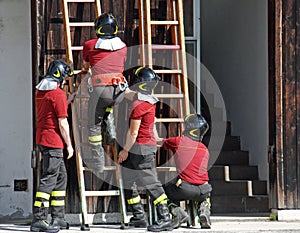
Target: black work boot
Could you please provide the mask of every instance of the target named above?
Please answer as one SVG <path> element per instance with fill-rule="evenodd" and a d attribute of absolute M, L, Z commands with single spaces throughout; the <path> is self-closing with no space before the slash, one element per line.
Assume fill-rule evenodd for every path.
<path fill-rule="evenodd" d="M 211 228 L 210 213 L 210 198 L 205 198 L 207 199 L 200 203 L 200 204 L 197 211 L 199 217 L 200 223 L 202 229 L 209 229 Z"/>
<path fill-rule="evenodd" d="M 89 153 L 88 151 L 87 155 L 84 155 L 83 160 L 85 164 L 87 167 L 95 172 L 103 173 L 105 164 L 105 155 L 103 147 L 99 145 L 97 146 L 90 145 L 89 148 Z"/>
<path fill-rule="evenodd" d="M 158 221 L 156 221 L 153 225 L 149 225 L 147 228 L 148 231 L 156 232 L 165 231 L 171 231 L 173 230 L 172 223 L 170 216 L 169 210 L 166 203 L 162 203 L 156 205 L 158 216 Z"/>
<path fill-rule="evenodd" d="M 170 208 L 170 211 L 173 217 L 172 220 L 172 226 L 174 229 L 178 228 L 182 224 L 189 221 L 189 215 L 181 208 L 177 206 L 173 206 L 173 204 Z"/>
<path fill-rule="evenodd" d="M 69 229 L 69 223 L 63 218 L 53 218 L 50 225 L 59 227 L 59 229 Z"/>
<path fill-rule="evenodd" d="M 129 223 L 128 222 L 129 227 L 142 228 L 146 228 L 148 225 L 148 223 L 146 215 L 143 207 L 140 201 L 139 203 L 131 204 L 131 205 L 133 212 L 133 217 L 130 218 Z"/>
<path fill-rule="evenodd" d="M 32 222 L 30 229 L 30 231 L 35 232 L 57 232 L 59 231 L 59 227 L 57 226 L 53 226 L 48 224 L 47 221 L 43 220 L 36 220 Z"/>

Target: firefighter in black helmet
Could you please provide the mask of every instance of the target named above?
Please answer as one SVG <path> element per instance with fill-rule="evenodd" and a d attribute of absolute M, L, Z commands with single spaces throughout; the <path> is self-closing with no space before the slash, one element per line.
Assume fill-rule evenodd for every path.
<path fill-rule="evenodd" d="M 178 175 L 176 179 L 165 187 L 165 191 L 170 199 L 169 207 L 173 217 L 173 226 L 175 229 L 188 219 L 187 214 L 178 209 L 179 201 L 186 200 L 190 200 L 196 202 L 197 206 L 197 212 L 200 220 L 201 228 L 211 228 L 210 213 L 210 195 L 212 188 L 210 184 L 208 183 L 209 179 L 207 168 L 209 159 L 209 152 L 206 146 L 202 143 L 202 139 L 210 127 L 203 116 L 199 114 L 190 114 L 185 117 L 184 122 L 185 129 L 182 136 L 173 137 L 159 140 L 159 144 L 161 144 L 165 150 L 170 149 L 173 153 Z"/>
<path fill-rule="evenodd" d="M 125 196 L 129 205 L 133 211 L 133 217 L 130 219 L 129 226 L 136 227 L 145 227 L 148 225 L 147 218 L 144 211 L 139 194 L 136 187 L 142 187 L 147 190 L 151 197 L 153 202 L 157 209 L 158 217 L 158 221 L 148 227 L 148 231 L 159 231 L 172 230 L 172 223 L 169 215 L 169 211 L 167 205 L 167 197 L 161 183 L 157 177 L 154 158 L 157 151 L 155 122 L 155 111 L 158 100 L 153 94 L 153 90 L 159 82 L 160 78 L 152 69 L 145 67 L 138 67 L 134 73 L 133 82 L 129 88 L 137 92 L 136 97 L 132 104 L 132 109 L 130 115 L 130 122 L 129 129 L 127 133 L 125 145 L 119 153 L 118 162 L 123 164 L 123 176 L 125 184 Z"/>
<path fill-rule="evenodd" d="M 122 101 L 125 95 L 128 90 L 127 86 L 127 82 L 123 74 L 124 66 L 127 56 L 127 45 L 117 36 L 118 30 L 117 23 L 113 15 L 109 13 L 104 13 L 95 19 L 95 31 L 97 38 L 86 41 L 83 46 L 83 64 L 82 68 L 83 72 L 92 72 L 87 74 L 88 85 L 88 89 L 90 97 L 88 104 L 88 130 L 89 152 L 83 154 L 83 159 L 86 165 L 95 172 L 103 173 L 105 162 L 105 151 L 102 145 L 104 143 L 110 145 L 116 138 L 116 132 L 114 118 L 113 107 Z"/>
<path fill-rule="evenodd" d="M 116 37 L 116 36 L 118 32 L 118 28 L 117 23 L 115 19 L 112 14 L 107 13 L 105 13 L 100 16 L 96 18 L 94 24 L 95 24 L 95 28 L 96 34 L 98 38 L 109 39 Z"/>
<path fill-rule="evenodd" d="M 43 171 L 35 197 L 33 209 L 33 219 L 30 230 L 36 232 L 56 232 L 60 229 L 68 229 L 69 225 L 64 219 L 65 213 L 65 200 L 67 181 L 67 175 L 63 155 L 63 149 L 65 144 L 68 154 L 67 160 L 73 156 L 73 149 L 69 132 L 69 125 L 67 119 L 68 114 L 67 110 L 68 106 L 67 99 L 65 92 L 59 88 L 66 78 L 73 75 L 72 69 L 67 63 L 62 60 L 55 60 L 50 63 L 45 76 L 36 87 L 37 91 L 36 97 L 37 119 L 36 142 L 42 154 L 42 171 Z M 48 211 L 50 207 L 51 213 L 51 223 L 47 224 Z"/>

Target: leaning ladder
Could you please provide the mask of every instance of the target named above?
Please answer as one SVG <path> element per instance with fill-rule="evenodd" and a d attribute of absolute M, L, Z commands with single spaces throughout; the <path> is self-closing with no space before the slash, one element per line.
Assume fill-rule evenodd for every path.
<path fill-rule="evenodd" d="M 176 86 L 178 93 L 171 93 L 155 94 L 160 99 L 175 99 L 179 100 L 178 106 L 177 117 L 169 118 L 158 118 L 156 122 L 177 123 L 183 123 L 185 115 L 189 114 L 190 110 L 187 73 L 186 56 L 184 33 L 183 12 L 182 0 L 165 0 L 167 3 L 167 9 L 171 9 L 170 15 L 173 18 L 169 20 L 151 20 L 151 0 L 140 0 L 139 14 L 140 26 L 140 40 L 141 48 L 140 59 L 143 66 L 147 66 L 153 69 L 153 66 L 157 65 L 154 61 L 153 52 L 161 50 L 169 50 L 172 54 L 172 63 L 170 68 L 164 69 L 157 69 L 153 70 L 158 74 L 165 75 L 171 75 L 171 79 L 175 80 Z M 164 26 L 167 30 L 171 30 L 171 40 L 172 44 L 153 44 L 152 41 L 153 35 L 157 35 L 153 29 L 157 26 Z"/>
<path fill-rule="evenodd" d="M 120 211 L 122 216 L 121 223 L 121 228 L 124 228 L 126 223 L 128 222 L 126 212 L 126 208 L 121 171 L 117 162 L 117 149 L 116 142 L 112 146 L 112 151 L 115 164 L 114 166 L 105 166 L 104 171 L 115 171 L 116 178 L 118 189 L 114 190 L 98 191 L 87 191 L 85 181 L 85 172 L 90 170 L 85 167 L 82 158 L 84 152 L 83 145 L 83 138 L 85 134 L 83 131 L 87 129 L 84 126 L 84 119 L 83 112 L 86 112 L 87 96 L 83 94 L 84 92 L 84 85 L 79 85 L 81 90 L 72 104 L 72 118 L 73 134 L 75 145 L 76 161 L 81 207 L 82 217 L 81 230 L 89 230 L 88 217 L 88 212 L 87 197 L 98 197 L 117 196 L 119 197 Z M 73 55 L 74 51 L 82 51 L 83 46 L 73 46 L 71 32 L 71 28 L 82 27 L 94 27 L 94 22 L 70 22 L 69 11 L 69 3 L 86 3 L 93 4 L 95 9 L 95 15 L 97 16 L 101 14 L 101 9 L 100 0 L 62 0 L 64 31 L 65 35 L 67 59 L 73 63 Z M 76 87 L 76 83 L 73 78 L 69 78 L 69 88 L 72 93 Z M 81 71 L 80 69 L 74 69 L 74 74 L 79 76 Z"/>
<path fill-rule="evenodd" d="M 150 67 L 158 74 L 171 76 L 170 80 L 170 84 L 175 86 L 175 92 L 171 89 L 169 90 L 173 93 L 165 93 L 154 94 L 163 102 L 168 99 L 177 102 L 177 116 L 173 117 L 157 117 L 157 122 L 166 123 L 178 123 L 178 129 L 177 133 L 181 134 L 183 130 L 184 117 L 190 113 L 190 106 L 188 85 L 187 68 L 186 54 L 184 32 L 183 9 L 183 0 L 164 0 L 169 17 L 163 20 L 153 20 L 152 18 L 153 14 L 152 9 L 156 7 L 154 2 L 149 0 L 139 0 L 139 22 L 140 56 L 141 65 Z M 163 27 L 165 31 L 171 31 L 169 43 L 165 38 L 163 43 L 158 44 L 154 44 L 152 40 L 156 40 L 157 36 L 161 36 L 156 30 Z M 159 60 L 164 53 L 171 56 L 172 61 L 170 67 L 164 68 Z M 176 172 L 176 167 L 172 166 L 158 166 L 156 171 L 165 173 Z M 187 210 L 192 213 L 196 211 L 189 208 Z M 152 222 L 152 213 L 150 213 L 150 222 Z M 194 225 L 194 217 L 191 224 Z M 167 78 L 162 80 L 166 82 Z M 161 108 L 160 111 L 164 111 Z"/>

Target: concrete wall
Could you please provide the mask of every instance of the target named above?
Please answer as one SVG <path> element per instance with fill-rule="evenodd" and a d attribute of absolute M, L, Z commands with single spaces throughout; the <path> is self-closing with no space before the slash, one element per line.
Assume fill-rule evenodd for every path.
<path fill-rule="evenodd" d="M 267 41 L 268 32 L 267 17 L 267 0 L 201 0 L 201 38 L 202 62 L 208 69 L 214 77 L 219 86 L 225 102 L 227 115 L 228 120 L 232 123 L 232 135 L 241 136 L 242 145 L 242 149 L 250 151 L 250 165 L 259 165 L 259 177 L 264 180 L 268 180 L 267 148 L 268 144 L 268 77 L 267 50 L 268 46 Z"/>
<path fill-rule="evenodd" d="M 31 213 L 32 199 L 32 173 L 30 161 L 31 161 L 32 139 L 32 91 L 31 64 L 31 36 L 30 1 L 24 0 L 0 0 L 0 78 L 1 82 L 0 87 L 0 104 L 1 108 L 0 123 L 0 156 L 1 160 L 0 165 L 0 219 L 13 218 L 23 218 L 27 216 Z M 21 180 L 28 184 L 28 189 L 25 191 L 14 191 L 14 180 Z"/>

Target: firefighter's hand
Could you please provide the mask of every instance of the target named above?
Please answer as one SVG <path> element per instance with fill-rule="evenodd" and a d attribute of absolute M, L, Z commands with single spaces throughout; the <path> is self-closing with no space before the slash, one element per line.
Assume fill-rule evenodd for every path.
<path fill-rule="evenodd" d="M 121 163 L 125 161 L 128 157 L 128 151 L 123 149 L 123 150 L 120 151 L 118 157 L 118 163 Z"/>
<path fill-rule="evenodd" d="M 67 103 L 70 104 L 74 99 L 77 94 L 77 92 L 72 92 L 74 93 L 68 93 L 67 98 Z"/>
<path fill-rule="evenodd" d="M 68 155 L 67 159 L 69 159 L 73 156 L 74 152 L 74 150 L 72 146 L 73 145 L 71 145 L 67 147 Z"/>

